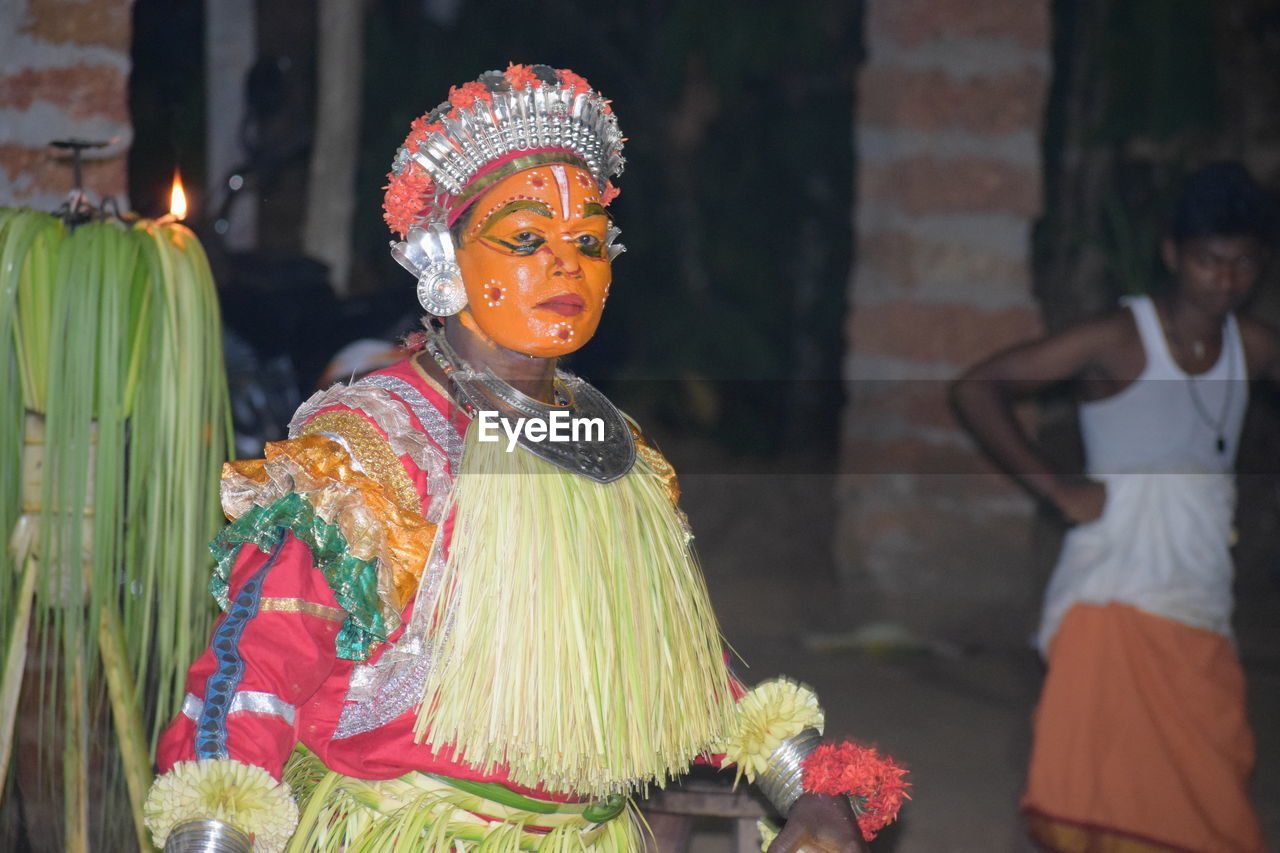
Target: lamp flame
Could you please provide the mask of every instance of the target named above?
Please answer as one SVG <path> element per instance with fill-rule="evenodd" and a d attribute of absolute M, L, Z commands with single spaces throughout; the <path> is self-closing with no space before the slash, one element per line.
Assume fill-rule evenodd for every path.
<path fill-rule="evenodd" d="M 170 207 L 169 211 L 171 216 L 178 220 L 184 219 L 188 211 L 188 206 L 186 197 L 179 171 L 175 169 L 174 177 L 171 192 Z"/>

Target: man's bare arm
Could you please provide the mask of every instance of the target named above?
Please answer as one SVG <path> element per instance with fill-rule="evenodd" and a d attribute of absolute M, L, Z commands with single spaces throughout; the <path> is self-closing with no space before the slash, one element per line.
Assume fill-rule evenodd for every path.
<path fill-rule="evenodd" d="M 1054 503 L 1071 521 L 1082 522 L 1092 520 L 1100 515 L 1106 494 L 1098 483 L 1072 483 L 1052 471 L 1032 443 L 1014 414 L 1013 402 L 1058 383 L 1090 374 L 1108 375 L 1113 353 L 1121 347 L 1128 317 L 1119 313 L 1079 325 L 1060 333 L 1001 351 L 967 371 L 952 385 L 952 402 L 966 427 L 996 461 L 1035 494 Z"/>

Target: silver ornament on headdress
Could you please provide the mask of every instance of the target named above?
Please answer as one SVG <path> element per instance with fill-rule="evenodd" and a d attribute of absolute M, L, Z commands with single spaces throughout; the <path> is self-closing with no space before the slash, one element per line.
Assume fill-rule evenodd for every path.
<path fill-rule="evenodd" d="M 403 242 L 392 244 L 391 256 L 403 267 L 418 277 L 417 296 L 421 305 L 428 313 L 440 317 L 456 314 L 466 306 L 467 298 L 459 267 L 456 261 L 451 235 L 441 222 L 434 222 L 425 227 L 412 227 Z"/>
<path fill-rule="evenodd" d="M 479 172 L 494 161 L 521 152 L 568 151 L 582 161 L 604 194 L 610 178 L 621 175 L 625 161 L 622 155 L 623 138 L 615 116 L 606 110 L 606 102 L 593 89 L 574 93 L 555 82 L 514 91 L 501 72 L 484 73 L 478 81 L 487 88 L 490 100 L 478 98 L 472 106 L 458 109 L 446 102 L 427 115 L 427 123 L 443 125 L 444 130 L 433 132 L 412 148 L 399 148 L 391 170 L 399 175 L 413 159 L 431 176 L 439 194 L 436 200 L 452 204 L 462 195 Z M 434 205 L 429 205 L 424 217 L 429 220 L 447 216 L 447 210 Z M 549 67 L 541 79 L 558 79 Z M 535 74 L 546 67 L 534 66 Z"/>

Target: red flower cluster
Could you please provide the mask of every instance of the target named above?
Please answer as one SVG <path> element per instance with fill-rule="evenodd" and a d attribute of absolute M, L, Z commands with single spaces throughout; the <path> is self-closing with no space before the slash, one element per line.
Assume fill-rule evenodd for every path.
<path fill-rule="evenodd" d="M 542 82 L 533 72 L 529 66 L 510 63 L 504 74 L 513 90 L 519 91 L 529 87 L 538 88 L 542 87 Z"/>
<path fill-rule="evenodd" d="M 459 87 L 451 87 L 448 98 L 449 103 L 458 108 L 465 109 L 472 107 L 478 99 L 489 103 L 492 99 L 492 95 L 483 83 L 476 81 L 466 83 Z"/>
<path fill-rule="evenodd" d="M 384 198 L 384 220 L 393 232 L 404 238 L 409 228 L 425 216 L 427 200 L 434 196 L 434 185 L 429 175 L 416 163 L 411 163 L 398 175 L 389 173 L 389 181 Z"/>
<path fill-rule="evenodd" d="M 427 201 L 434 193 L 434 184 L 430 177 L 418 163 L 410 161 L 400 175 L 388 173 L 388 183 L 384 197 L 384 220 L 394 232 L 403 238 L 409 228 L 424 215 Z M 433 133 L 444 133 L 444 126 L 438 123 L 427 124 L 426 116 L 415 118 L 411 125 L 411 131 L 402 146 L 413 152 Z"/>
<path fill-rule="evenodd" d="M 806 792 L 833 795 L 849 795 L 857 798 L 858 826 L 867 840 L 872 840 L 877 832 L 895 820 L 903 800 L 910 798 L 905 789 L 911 785 L 902 778 L 906 770 L 898 766 L 887 756 L 881 757 L 875 749 L 845 741 L 838 744 L 822 744 L 803 761 L 803 784 Z"/>
<path fill-rule="evenodd" d="M 417 150 L 419 144 L 424 142 L 431 133 L 443 133 L 445 129 L 443 125 L 439 123 L 427 124 L 425 115 L 414 120 L 411 124 L 411 130 L 403 146 L 412 151 Z"/>
<path fill-rule="evenodd" d="M 568 89 L 571 97 L 575 96 L 580 93 L 590 91 L 590 86 L 587 80 L 581 76 L 568 69 L 558 69 L 562 89 Z"/>

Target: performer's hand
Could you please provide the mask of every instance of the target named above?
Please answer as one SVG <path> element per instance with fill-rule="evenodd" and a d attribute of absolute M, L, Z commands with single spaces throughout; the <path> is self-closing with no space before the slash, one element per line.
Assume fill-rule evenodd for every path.
<path fill-rule="evenodd" d="M 844 797 L 805 793 L 792 806 L 785 825 L 766 853 L 869 853 L 848 800 Z"/>
<path fill-rule="evenodd" d="M 1072 524 L 1083 524 L 1097 520 L 1102 516 L 1107 497 L 1106 486 L 1099 482 L 1086 479 L 1059 485 L 1050 497 L 1056 507 Z"/>

